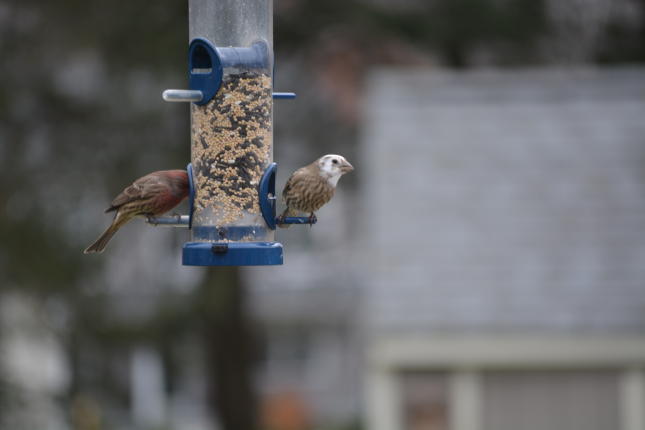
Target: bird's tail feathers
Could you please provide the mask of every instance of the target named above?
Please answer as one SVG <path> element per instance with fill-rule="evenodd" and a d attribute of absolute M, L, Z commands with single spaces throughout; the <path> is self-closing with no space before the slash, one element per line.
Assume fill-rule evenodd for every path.
<path fill-rule="evenodd" d="M 101 235 L 98 239 L 84 250 L 84 254 L 97 253 L 103 252 L 108 243 L 114 235 L 125 223 L 129 221 L 133 217 L 121 216 L 118 212 L 112 223 Z"/>

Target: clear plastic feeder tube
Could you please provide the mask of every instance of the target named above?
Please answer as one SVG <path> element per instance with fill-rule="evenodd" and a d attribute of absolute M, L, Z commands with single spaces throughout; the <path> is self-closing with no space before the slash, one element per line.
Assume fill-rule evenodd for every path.
<path fill-rule="evenodd" d="M 272 125 L 272 72 L 273 60 L 272 37 L 272 0 L 189 0 L 189 32 L 191 41 L 201 37 L 217 48 L 248 48 L 259 42 L 265 44 L 268 59 L 261 63 L 237 64 L 233 67 L 224 66 L 221 84 L 213 98 L 204 104 L 191 103 L 191 158 L 196 189 L 192 227 L 192 240 L 218 242 L 274 242 L 274 231 L 267 226 L 261 214 L 259 203 L 258 185 L 265 170 L 273 160 Z"/>

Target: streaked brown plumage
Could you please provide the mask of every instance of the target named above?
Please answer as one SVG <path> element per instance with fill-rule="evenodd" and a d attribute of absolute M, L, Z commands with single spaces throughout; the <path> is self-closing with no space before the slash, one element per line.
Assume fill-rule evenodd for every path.
<path fill-rule="evenodd" d="M 330 201 L 334 194 L 338 180 L 344 174 L 353 170 L 353 166 L 343 157 L 339 155 L 330 154 L 322 157 L 310 164 L 295 171 L 286 182 L 282 195 L 283 202 L 288 206 L 278 219 L 296 216 L 301 212 L 309 213 L 311 220 L 315 218 L 315 212 L 325 204 Z M 290 225 L 277 223 L 282 227 L 286 228 Z"/>
<path fill-rule="evenodd" d="M 167 170 L 165 171 L 156 171 L 138 179 L 134 183 L 123 190 L 112 202 L 110 206 L 105 212 L 117 211 L 111 224 L 106 230 L 94 243 L 84 250 L 84 254 L 102 252 L 113 235 L 125 224 L 133 218 L 139 216 L 155 216 L 163 214 L 178 205 L 189 193 L 189 184 L 186 170 Z"/>

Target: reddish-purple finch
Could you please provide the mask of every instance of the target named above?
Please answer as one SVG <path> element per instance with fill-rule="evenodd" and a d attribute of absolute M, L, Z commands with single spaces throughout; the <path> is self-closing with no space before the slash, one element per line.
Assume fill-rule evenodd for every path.
<path fill-rule="evenodd" d="M 300 212 L 310 213 L 310 222 L 315 219 L 315 212 L 333 197 L 338 181 L 342 175 L 355 169 L 343 156 L 330 154 L 322 157 L 310 164 L 295 171 L 287 181 L 282 194 L 282 198 L 287 207 L 278 219 L 278 224 L 285 229 L 290 225 L 280 223 L 284 218 L 295 216 Z"/>
<path fill-rule="evenodd" d="M 170 210 L 176 206 L 189 195 L 189 184 L 187 172 L 183 170 L 167 170 L 163 171 L 156 171 L 138 179 L 134 183 L 123 190 L 112 202 L 110 206 L 105 212 L 117 211 L 111 224 L 106 230 L 94 243 L 84 250 L 85 254 L 102 252 L 113 235 L 125 224 L 133 218 L 139 216 L 147 217 L 160 215 Z"/>

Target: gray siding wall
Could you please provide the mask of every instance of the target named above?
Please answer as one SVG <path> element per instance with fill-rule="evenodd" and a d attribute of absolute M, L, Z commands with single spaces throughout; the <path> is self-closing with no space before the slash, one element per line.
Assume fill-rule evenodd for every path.
<path fill-rule="evenodd" d="M 439 330 L 642 330 L 645 326 L 645 69 L 628 68 L 605 70 L 542 70 L 460 73 L 383 69 L 372 75 L 367 88 L 360 174 L 365 222 L 362 230 L 368 323 L 372 329 Z"/>

